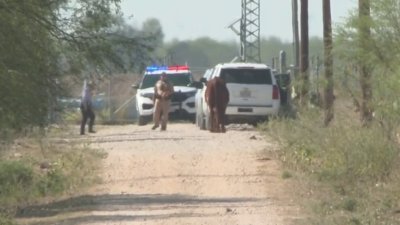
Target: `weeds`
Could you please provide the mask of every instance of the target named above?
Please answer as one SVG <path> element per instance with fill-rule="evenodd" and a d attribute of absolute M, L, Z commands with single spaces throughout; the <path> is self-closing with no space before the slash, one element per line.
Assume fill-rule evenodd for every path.
<path fill-rule="evenodd" d="M 0 224 L 3 225 L 16 225 L 16 224 L 10 216 L 11 215 L 3 214 L 5 213 L 0 213 Z"/>
<path fill-rule="evenodd" d="M 397 162 L 400 154 L 398 143 L 392 138 L 394 134 L 388 135 L 387 129 L 379 123 L 373 123 L 367 128 L 362 128 L 350 113 L 346 114 L 337 111 L 335 120 L 330 127 L 323 127 L 322 113 L 317 109 L 310 109 L 297 114 L 296 119 L 286 118 L 277 118 L 262 125 L 260 128 L 276 139 L 282 147 L 280 154 L 281 159 L 288 168 L 299 172 L 309 181 L 304 188 L 309 193 L 309 183 L 315 183 L 315 187 L 306 204 L 315 215 L 308 224 L 398 224 L 400 220 L 393 212 L 397 210 L 400 198 L 398 186 L 400 185 L 400 170 Z"/>
<path fill-rule="evenodd" d="M 15 141 L 13 145 L 6 145 L 10 147 L 3 147 L 3 156 L 0 160 L 0 224 L 12 224 L 11 216 L 14 215 L 16 209 L 30 204 L 36 202 L 45 197 L 55 197 L 62 194 L 72 193 L 79 189 L 94 183 L 98 180 L 96 173 L 99 166 L 98 160 L 104 156 L 102 152 L 97 150 L 88 148 L 79 144 L 66 144 L 54 143 L 43 137 L 32 135 L 27 138 L 21 138 Z"/>
<path fill-rule="evenodd" d="M 282 174 L 282 178 L 284 179 L 288 179 L 292 177 L 292 174 L 288 171 L 284 171 Z"/>

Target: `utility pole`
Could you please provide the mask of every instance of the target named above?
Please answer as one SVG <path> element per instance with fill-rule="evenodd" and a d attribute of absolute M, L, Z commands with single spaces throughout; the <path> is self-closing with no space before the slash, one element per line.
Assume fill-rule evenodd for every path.
<path fill-rule="evenodd" d="M 308 0 L 301 0 L 301 11 L 300 15 L 301 21 L 300 19 L 301 28 L 300 26 L 301 31 L 300 58 L 300 63 L 301 83 L 300 100 L 303 105 L 306 105 L 308 100 L 309 84 L 309 46 L 308 13 Z"/>
<path fill-rule="evenodd" d="M 261 62 L 260 45 L 260 0 L 242 0 L 242 13 L 241 18 L 230 25 L 229 26 L 236 34 L 240 36 L 240 60 L 244 62 Z M 234 25 L 240 21 L 240 31 L 234 28 Z"/>
<path fill-rule="evenodd" d="M 298 17 L 298 0 L 292 0 L 292 22 L 294 49 L 294 67 L 296 72 L 296 74 L 299 68 L 299 56 L 300 52 L 299 47 L 299 36 Z"/>

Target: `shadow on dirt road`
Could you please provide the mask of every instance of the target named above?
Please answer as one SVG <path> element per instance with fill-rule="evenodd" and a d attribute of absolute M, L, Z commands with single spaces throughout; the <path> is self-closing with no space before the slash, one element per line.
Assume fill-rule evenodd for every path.
<path fill-rule="evenodd" d="M 174 194 L 170 195 L 159 194 L 147 195 L 119 194 L 121 195 L 87 195 L 66 199 L 48 204 L 36 205 L 21 209 L 17 213 L 16 218 L 40 218 L 56 216 L 60 214 L 64 214 L 80 212 L 101 211 L 111 211 L 109 212 L 133 210 L 148 207 L 163 209 L 167 206 L 169 208 L 173 207 L 178 208 L 196 207 L 200 206 L 204 208 L 211 207 L 226 207 L 226 205 L 244 205 L 253 204 L 260 201 L 265 201 L 265 199 L 249 198 L 199 198 L 195 196 L 181 195 Z M 59 222 L 51 222 L 29 223 L 33 225 L 59 224 L 66 225 L 91 223 L 99 221 L 129 221 L 159 219 L 175 217 L 195 217 L 210 216 L 209 214 L 205 215 L 197 213 L 175 213 L 170 214 L 134 215 L 91 215 L 83 214 L 74 218 L 63 219 Z"/>

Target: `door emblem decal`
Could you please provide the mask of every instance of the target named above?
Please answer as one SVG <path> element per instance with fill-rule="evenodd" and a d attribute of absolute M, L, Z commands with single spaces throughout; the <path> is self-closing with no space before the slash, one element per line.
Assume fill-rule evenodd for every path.
<path fill-rule="evenodd" d="M 251 90 L 249 88 L 245 88 L 241 90 L 240 93 L 240 97 L 245 98 L 250 98 L 252 93 L 251 94 Z"/>

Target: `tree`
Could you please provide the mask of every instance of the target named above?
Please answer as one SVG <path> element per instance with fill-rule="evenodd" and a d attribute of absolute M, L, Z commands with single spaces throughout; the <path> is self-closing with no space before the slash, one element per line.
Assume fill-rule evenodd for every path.
<path fill-rule="evenodd" d="M 341 85 L 336 88 L 344 88 L 347 93 L 352 99 L 357 110 L 360 114 L 360 120 L 363 125 L 368 125 L 371 120 L 377 119 L 387 133 L 392 133 L 389 135 L 396 135 L 390 130 L 396 130 L 400 122 L 400 117 L 398 116 L 400 112 L 399 102 L 397 93 L 400 87 L 400 81 L 399 77 L 400 71 L 399 63 L 400 57 L 400 29 L 398 21 L 400 20 L 400 5 L 398 0 L 378 0 L 374 1 L 361 2 L 357 11 L 349 16 L 345 23 L 336 30 L 335 46 L 334 50 L 337 55 L 335 65 L 341 72 L 337 74 L 337 78 L 341 78 Z"/>
<path fill-rule="evenodd" d="M 369 65 L 365 63 L 367 61 L 360 60 L 359 65 L 359 69 L 360 83 L 362 95 L 361 103 L 360 107 L 361 119 L 363 125 L 367 125 L 373 119 L 372 98 L 371 69 Z M 371 36 L 370 23 L 371 19 L 370 10 L 370 0 L 358 0 L 359 14 L 359 20 L 360 18 L 359 27 L 359 43 L 361 52 L 364 56 L 366 54 L 365 50 L 369 49 L 369 47 Z M 359 57 L 361 59 L 364 57 Z"/>
<path fill-rule="evenodd" d="M 44 126 L 48 121 L 48 115 L 57 100 L 62 94 L 63 87 L 60 82 L 61 78 L 66 74 L 75 74 L 79 76 L 86 71 L 91 73 L 98 74 L 102 72 L 107 72 L 111 69 L 119 69 L 124 70 L 126 65 L 118 48 L 124 51 L 141 52 L 144 57 L 153 49 L 148 44 L 148 37 L 141 35 L 125 36 L 119 33 L 122 24 L 119 12 L 119 0 L 101 0 L 97 1 L 89 0 L 43 0 L 39 1 L 33 0 L 16 1 L 12 0 L 1 0 L 0 5 L 0 25 L 2 29 L 0 36 L 0 48 L 2 52 L 0 59 L 0 130 L 11 128 L 23 128 L 29 126 Z"/>
<path fill-rule="evenodd" d="M 156 46 L 154 47 L 161 47 L 163 43 L 164 35 L 161 24 L 158 19 L 154 18 L 152 18 L 143 22 L 142 29 L 142 31 L 145 35 L 146 36 L 156 37 L 153 44 Z"/>
<path fill-rule="evenodd" d="M 333 79 L 333 71 L 332 42 L 332 38 L 331 17 L 331 13 L 330 0 L 323 0 L 323 19 L 324 53 L 324 70 L 325 75 L 326 83 L 324 90 L 324 101 L 325 117 L 324 122 L 325 126 L 329 125 L 334 116 L 333 109 L 334 97 L 333 88 L 334 84 Z"/>
<path fill-rule="evenodd" d="M 209 65 L 211 63 L 209 63 L 207 55 L 205 54 L 203 49 L 198 48 L 194 46 L 192 42 L 178 42 L 174 44 L 168 49 L 168 51 L 171 57 L 171 62 L 170 60 L 169 64 L 174 64 L 183 65 L 187 64 L 192 67 L 201 67 L 205 65 Z"/>

